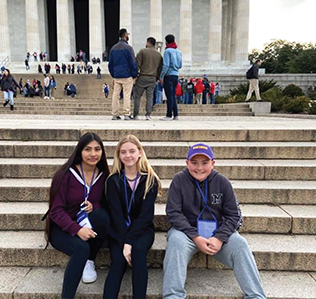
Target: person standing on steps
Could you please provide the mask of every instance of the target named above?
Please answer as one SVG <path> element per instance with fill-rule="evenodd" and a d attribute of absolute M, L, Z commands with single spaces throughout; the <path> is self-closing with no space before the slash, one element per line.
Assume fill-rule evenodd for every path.
<path fill-rule="evenodd" d="M 11 74 L 9 69 L 5 69 L 2 77 L 1 78 L 1 91 L 3 92 L 4 100 L 5 101 L 3 105 L 5 107 L 10 101 L 10 110 L 13 111 L 14 109 L 14 98 L 13 100 L 14 95 L 14 91 L 15 87 L 19 88 L 21 91 L 21 88 L 17 82 L 15 80 Z"/>
<path fill-rule="evenodd" d="M 112 120 L 120 120 L 121 118 L 119 115 L 119 104 L 120 94 L 123 89 L 124 95 L 124 120 L 131 120 L 132 118 L 130 114 L 130 102 L 131 96 L 134 80 L 137 76 L 137 66 L 134 51 L 132 47 L 128 44 L 129 36 L 130 35 L 125 28 L 119 30 L 119 42 L 113 46 L 110 52 L 108 67 L 110 73 L 113 78 L 113 84 L 114 84 L 112 100 Z"/>
<path fill-rule="evenodd" d="M 97 275 L 95 268 L 94 261 L 99 250 L 108 236 L 110 222 L 108 214 L 104 207 L 105 202 L 104 191 L 105 181 L 109 174 L 109 170 L 104 149 L 103 144 L 99 136 L 94 133 L 88 132 L 81 137 L 73 153 L 66 163 L 56 172 L 53 178 L 50 190 L 49 203 L 49 209 L 43 219 L 46 217 L 46 241 L 51 243 L 54 248 L 64 253 L 70 257 L 65 270 L 61 298 L 64 299 L 74 299 L 81 278 L 86 283 L 91 283 L 97 280 Z"/>
<path fill-rule="evenodd" d="M 215 162 L 213 150 L 206 143 L 196 143 L 189 149 L 186 162 L 187 168 L 174 176 L 170 186 L 166 211 L 171 226 L 166 237 L 168 242 L 164 259 L 163 298 L 168 299 L 186 298 L 185 284 L 188 264 L 193 256 L 198 252 L 213 256 L 217 260 L 233 270 L 236 278 L 244 294 L 244 299 L 266 299 L 255 260 L 246 240 L 237 233 L 242 224 L 242 215 L 230 181 L 214 169 Z"/>
<path fill-rule="evenodd" d="M 161 184 L 159 178 L 150 165 L 146 157 L 143 147 L 137 138 L 133 135 L 128 135 L 120 140 L 116 148 L 112 171 L 106 183 L 106 188 L 107 206 L 111 221 L 112 227 L 112 233 L 109 239 L 109 244 L 111 259 L 111 264 L 105 284 L 104 288 L 103 299 L 117 299 L 123 277 L 128 265 L 132 268 L 133 298 L 142 299 L 146 299 L 147 285 L 148 280 L 147 257 L 148 252 L 154 241 L 154 227 L 153 222 L 156 197 L 161 195 Z"/>
<path fill-rule="evenodd" d="M 165 41 L 166 47 L 163 58 L 163 66 L 162 71 L 160 75 L 160 81 L 163 82 L 166 95 L 167 99 L 167 112 L 165 117 L 160 119 L 166 121 L 174 120 L 178 120 L 178 109 L 177 102 L 175 94 L 176 92 L 176 88 L 178 83 L 179 71 L 182 67 L 182 53 L 178 49 L 175 39 L 174 35 L 169 34 L 165 37 Z M 173 118 L 171 117 L 173 113 Z"/>
<path fill-rule="evenodd" d="M 262 62 L 262 60 L 261 59 L 257 59 L 256 61 L 248 71 L 247 70 L 246 77 L 249 81 L 249 88 L 247 96 L 245 102 L 249 102 L 252 95 L 253 91 L 255 91 L 256 99 L 258 101 L 262 101 L 261 96 L 260 98 L 259 83 L 259 67 L 261 66 Z"/>
<path fill-rule="evenodd" d="M 151 115 L 153 103 L 153 95 L 157 80 L 158 80 L 161 72 L 163 60 L 161 54 L 155 49 L 156 41 L 154 37 L 148 37 L 146 43 L 146 47 L 140 50 L 136 57 L 138 68 L 139 75 L 136 81 L 134 92 L 134 112 L 133 119 L 138 120 L 140 101 L 145 90 L 146 92 L 146 114 L 145 116 L 146 120 L 151 120 Z"/>

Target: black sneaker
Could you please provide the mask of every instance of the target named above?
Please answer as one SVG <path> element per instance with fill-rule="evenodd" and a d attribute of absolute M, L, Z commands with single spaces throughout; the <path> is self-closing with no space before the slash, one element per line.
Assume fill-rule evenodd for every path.
<path fill-rule="evenodd" d="M 10 101 L 5 101 L 5 104 L 4 102 L 3 107 L 7 107 L 6 106 L 9 102 Z"/>
<path fill-rule="evenodd" d="M 112 118 L 112 120 L 121 120 L 121 117 L 119 116 L 115 116 L 115 114 Z"/>

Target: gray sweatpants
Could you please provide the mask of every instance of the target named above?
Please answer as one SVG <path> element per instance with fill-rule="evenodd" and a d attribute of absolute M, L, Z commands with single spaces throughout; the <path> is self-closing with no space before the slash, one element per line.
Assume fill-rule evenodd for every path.
<path fill-rule="evenodd" d="M 139 115 L 140 100 L 145 90 L 146 90 L 146 115 L 150 115 L 152 111 L 153 93 L 156 86 L 156 84 L 157 80 L 155 76 L 148 76 L 140 75 L 137 80 L 134 91 L 135 92 L 134 97 L 134 114 L 133 112 L 134 117 Z"/>
<path fill-rule="evenodd" d="M 163 294 L 163 298 L 173 299 L 184 298 L 186 297 L 185 285 L 187 274 L 187 266 L 194 254 L 199 251 L 194 242 L 184 233 L 173 228 L 171 228 L 168 233 L 167 237 L 168 243 L 165 256 L 164 263 Z M 223 244 L 222 249 L 213 257 L 217 260 L 229 267 L 233 269 L 236 278 L 241 288 L 245 295 L 244 299 L 266 299 L 262 286 L 258 270 L 253 256 L 248 246 L 247 241 L 236 232 L 229 237 L 228 242 Z"/>

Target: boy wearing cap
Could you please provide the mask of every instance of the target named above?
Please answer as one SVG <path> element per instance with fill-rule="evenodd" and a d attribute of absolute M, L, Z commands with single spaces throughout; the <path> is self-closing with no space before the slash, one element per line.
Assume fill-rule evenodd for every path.
<path fill-rule="evenodd" d="M 231 184 L 227 178 L 214 170 L 214 155 L 212 150 L 207 144 L 199 143 L 192 146 L 189 150 L 186 163 L 188 167 L 175 175 L 170 186 L 168 202 L 166 208 L 168 219 L 172 226 L 167 235 L 168 242 L 164 263 L 163 298 L 173 299 L 186 297 L 185 284 L 187 273 L 187 266 L 193 255 L 199 251 L 212 256 L 217 260 L 234 270 L 235 276 L 241 288 L 245 295 L 244 299 L 266 299 L 262 286 L 256 263 L 245 239 L 237 232 L 242 223 L 242 216 Z"/>

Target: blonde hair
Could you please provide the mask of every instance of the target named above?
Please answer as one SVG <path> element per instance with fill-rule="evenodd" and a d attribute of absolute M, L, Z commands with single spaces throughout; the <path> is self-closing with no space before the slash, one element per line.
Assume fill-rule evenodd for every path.
<path fill-rule="evenodd" d="M 132 135 L 127 135 L 120 140 L 116 148 L 115 152 L 113 165 L 112 170 L 110 175 L 116 174 L 121 172 L 124 167 L 119 157 L 120 151 L 122 145 L 128 142 L 132 143 L 137 146 L 138 150 L 142 152 L 141 156 L 137 162 L 137 170 L 140 175 L 147 175 L 145 191 L 143 199 L 145 198 L 149 190 L 153 187 L 156 178 L 158 185 L 158 196 L 160 197 L 162 194 L 162 188 L 160 180 L 158 176 L 155 172 L 151 166 L 148 161 L 144 150 L 140 142 L 136 136 Z"/>

